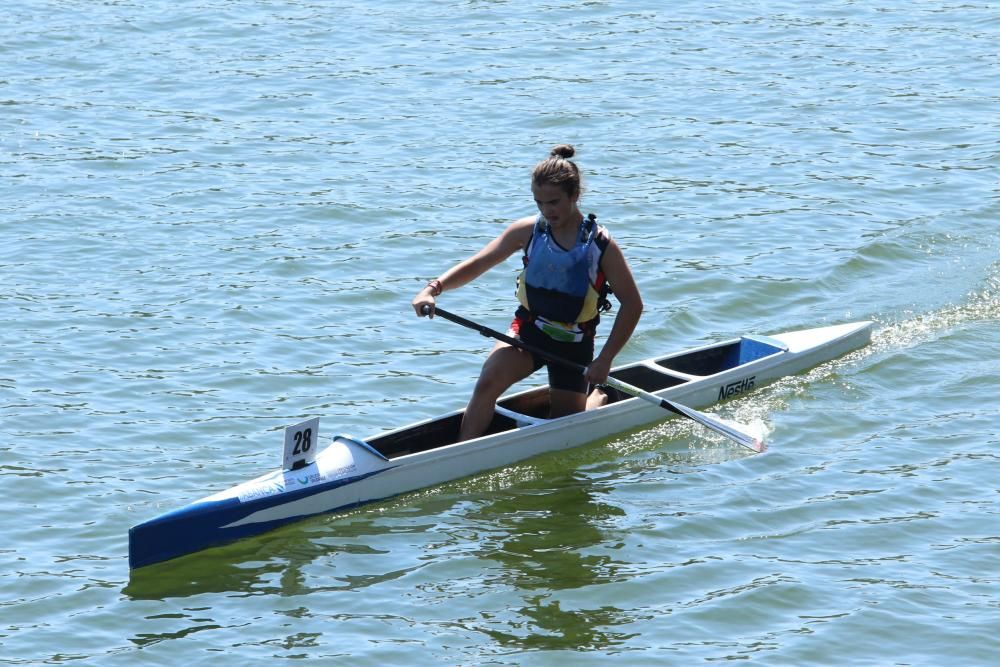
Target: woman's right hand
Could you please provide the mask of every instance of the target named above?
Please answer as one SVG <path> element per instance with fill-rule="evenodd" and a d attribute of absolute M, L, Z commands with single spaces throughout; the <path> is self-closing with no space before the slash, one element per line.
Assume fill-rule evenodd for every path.
<path fill-rule="evenodd" d="M 431 287 L 425 287 L 416 295 L 412 301 L 412 305 L 418 317 L 428 316 L 433 318 L 434 310 L 436 303 L 435 297 L 431 293 Z M 425 306 L 430 311 L 425 314 L 424 310 Z"/>

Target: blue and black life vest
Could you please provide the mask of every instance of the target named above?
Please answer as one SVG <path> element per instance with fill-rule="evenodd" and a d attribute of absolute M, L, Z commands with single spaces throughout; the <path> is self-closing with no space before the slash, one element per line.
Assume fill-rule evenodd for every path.
<path fill-rule="evenodd" d="M 556 242 L 544 217 L 539 215 L 535 223 L 531 238 L 525 248 L 523 258 L 524 268 L 518 278 L 517 296 L 522 306 L 536 317 L 577 330 L 579 325 L 593 320 L 610 307 L 607 297 L 609 287 L 600 265 L 602 256 L 611 239 L 606 229 L 597 224 L 595 215 L 591 214 L 582 223 L 574 246 L 566 250 Z"/>

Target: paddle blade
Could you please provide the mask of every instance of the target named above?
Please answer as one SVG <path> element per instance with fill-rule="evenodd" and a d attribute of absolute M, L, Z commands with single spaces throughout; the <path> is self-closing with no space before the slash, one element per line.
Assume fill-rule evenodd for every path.
<path fill-rule="evenodd" d="M 746 442 L 739 441 L 739 444 L 747 447 L 757 453 L 764 453 L 767 449 L 767 445 L 764 438 L 764 428 L 754 424 L 745 424 L 715 417 L 717 421 L 728 427 L 737 433 L 741 433 L 748 438 Z"/>
<path fill-rule="evenodd" d="M 756 452 L 760 453 L 766 450 L 766 446 L 763 440 L 763 434 L 755 432 L 745 425 L 714 417 L 683 405 L 662 399 L 672 411 L 680 413 L 735 442 Z"/>
<path fill-rule="evenodd" d="M 724 421 L 678 403 L 660 397 L 613 377 L 608 377 L 607 384 L 625 393 L 639 398 L 690 419 L 718 433 L 731 440 L 756 452 L 762 452 L 765 448 L 762 435 L 753 433 L 744 425 Z"/>

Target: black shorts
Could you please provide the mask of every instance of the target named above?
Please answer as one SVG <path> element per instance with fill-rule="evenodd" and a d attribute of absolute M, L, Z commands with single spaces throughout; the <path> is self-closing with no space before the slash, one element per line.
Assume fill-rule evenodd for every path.
<path fill-rule="evenodd" d="M 582 366 L 588 366 L 594 358 L 594 336 L 588 336 L 579 342 L 566 342 L 556 341 L 544 333 L 533 323 L 516 317 L 510 328 L 522 342 Z M 549 387 L 583 394 L 588 394 L 589 386 L 582 372 L 554 362 L 549 362 L 532 353 L 535 372 L 544 366 L 548 367 Z"/>

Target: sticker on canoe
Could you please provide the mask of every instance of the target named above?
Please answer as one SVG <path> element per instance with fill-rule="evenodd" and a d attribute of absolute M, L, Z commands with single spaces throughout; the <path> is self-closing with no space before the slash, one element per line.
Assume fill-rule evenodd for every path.
<path fill-rule="evenodd" d="M 267 479 L 249 482 L 236 488 L 236 498 L 241 502 L 246 502 L 262 498 L 274 496 L 293 491 L 347 478 L 356 471 L 356 465 L 352 464 L 331 470 L 318 471 L 314 470 L 282 471 L 279 478 L 277 473 Z"/>
<path fill-rule="evenodd" d="M 750 376 L 737 381 L 732 382 L 722 386 L 719 391 L 718 398 L 719 401 L 733 397 L 754 388 L 756 379 L 756 376 Z"/>
<path fill-rule="evenodd" d="M 240 502 L 246 502 L 279 494 L 284 492 L 284 485 L 280 479 L 271 479 L 270 480 L 242 485 L 238 490 L 237 497 Z"/>

